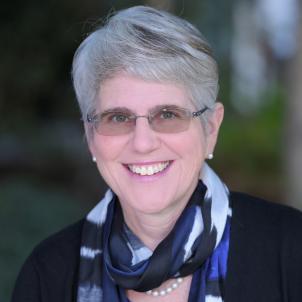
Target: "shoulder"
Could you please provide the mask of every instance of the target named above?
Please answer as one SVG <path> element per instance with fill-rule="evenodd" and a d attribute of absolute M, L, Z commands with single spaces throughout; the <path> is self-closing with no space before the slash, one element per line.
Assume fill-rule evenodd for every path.
<path fill-rule="evenodd" d="M 231 193 L 230 197 L 232 205 L 232 216 L 231 233 L 233 237 L 232 241 L 234 246 L 240 245 L 248 247 L 254 254 L 259 247 L 259 256 L 263 257 L 266 253 L 267 258 L 271 258 L 273 254 L 281 256 L 286 263 L 290 258 L 293 264 L 297 260 L 302 268 L 302 263 L 300 256 L 302 253 L 302 238 L 301 234 L 302 226 L 302 213 L 298 210 L 287 206 L 266 201 L 260 198 L 241 193 Z"/>
<path fill-rule="evenodd" d="M 81 236 L 84 219 L 51 236 L 44 240 L 34 248 L 31 254 L 25 262 L 16 281 L 12 297 L 12 302 L 30 301 L 32 302 L 41 301 L 42 296 L 44 301 L 72 301 L 76 294 L 76 284 L 79 262 Z"/>
<path fill-rule="evenodd" d="M 302 216 L 301 212 L 290 207 L 266 201 L 262 199 L 245 194 L 232 192 L 230 196 L 232 212 L 229 259 L 228 268 L 228 282 L 230 301 L 233 301 L 234 295 L 240 297 L 235 301 L 268 301 L 272 299 L 275 301 L 301 301 L 302 271 L 302 238 L 301 234 L 302 226 Z M 285 294 L 289 297 L 285 299 L 281 298 Z M 239 282 L 237 276 L 241 276 Z"/>
<path fill-rule="evenodd" d="M 287 228 L 302 227 L 302 213 L 298 210 L 288 206 L 272 202 L 267 201 L 263 199 L 246 194 L 237 192 L 231 192 L 230 197 L 232 205 L 234 218 L 244 225 L 247 225 L 248 223 L 252 223 L 254 227 L 260 224 L 261 227 L 267 227 L 271 226 Z"/>
<path fill-rule="evenodd" d="M 80 245 L 81 241 L 81 236 L 84 220 L 81 220 L 69 226 L 68 226 L 56 233 L 52 235 L 45 239 L 35 247 L 32 253 L 33 257 L 41 261 L 50 260 L 52 256 L 63 256 L 68 254 L 69 256 L 79 252 Z"/>
<path fill-rule="evenodd" d="M 50 236 L 37 245 L 33 250 L 27 261 L 32 264 L 39 275 L 47 276 L 50 279 L 65 275 L 75 274 L 77 270 L 79 260 L 82 230 L 84 222 L 84 219 L 69 226 Z"/>

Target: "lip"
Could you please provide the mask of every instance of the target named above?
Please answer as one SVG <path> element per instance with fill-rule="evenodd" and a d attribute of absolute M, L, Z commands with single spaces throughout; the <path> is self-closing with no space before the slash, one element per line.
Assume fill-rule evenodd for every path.
<path fill-rule="evenodd" d="M 124 167 L 130 177 L 136 180 L 145 182 L 146 181 L 153 181 L 157 180 L 167 174 L 173 164 L 174 161 L 172 160 L 168 160 L 164 161 L 155 161 L 149 162 L 151 161 L 145 162 L 133 163 L 123 164 Z M 132 172 L 128 167 L 128 165 L 144 166 L 149 165 L 153 165 L 161 163 L 165 163 L 163 162 L 169 162 L 168 166 L 162 171 L 156 173 L 152 175 L 140 175 Z"/>
<path fill-rule="evenodd" d="M 133 162 L 129 162 L 122 164 L 126 166 L 131 165 L 143 166 L 146 165 L 154 165 L 156 164 L 168 162 L 170 163 L 174 160 L 159 160 L 155 161 L 147 161 Z"/>

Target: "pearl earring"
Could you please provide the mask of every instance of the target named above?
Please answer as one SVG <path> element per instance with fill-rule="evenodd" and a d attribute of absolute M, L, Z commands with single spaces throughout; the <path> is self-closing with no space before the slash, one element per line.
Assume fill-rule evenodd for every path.
<path fill-rule="evenodd" d="M 206 157 L 210 160 L 214 158 L 214 157 L 213 153 L 208 154 L 208 157 Z"/>
<path fill-rule="evenodd" d="M 96 162 L 96 157 L 93 156 L 92 159 L 93 162 Z"/>

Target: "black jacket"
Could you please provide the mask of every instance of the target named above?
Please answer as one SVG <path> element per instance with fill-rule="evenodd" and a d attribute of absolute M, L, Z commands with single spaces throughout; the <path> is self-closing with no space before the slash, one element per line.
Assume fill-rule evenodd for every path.
<path fill-rule="evenodd" d="M 231 197 L 233 213 L 231 224 L 230 244 L 227 275 L 225 287 L 225 302 L 302 302 L 302 213 L 287 207 L 266 202 L 262 200 L 239 193 L 232 193 Z M 82 220 L 47 239 L 37 246 L 25 263 L 16 282 L 11 302 L 67 302 L 76 301 L 78 268 L 81 234 L 83 220 Z"/>

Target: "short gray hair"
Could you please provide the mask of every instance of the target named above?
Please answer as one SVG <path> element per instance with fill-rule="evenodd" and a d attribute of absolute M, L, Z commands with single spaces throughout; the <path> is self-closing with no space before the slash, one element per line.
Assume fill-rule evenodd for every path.
<path fill-rule="evenodd" d="M 83 118 L 96 109 L 96 97 L 104 80 L 114 77 L 117 73 L 122 72 L 147 80 L 180 84 L 185 88 L 196 109 L 200 109 L 206 106 L 210 108 L 214 105 L 218 92 L 218 74 L 217 65 L 212 55 L 211 48 L 202 35 L 192 24 L 167 12 L 144 6 L 138 6 L 119 11 L 109 18 L 102 27 L 96 28 L 81 44 L 74 55 L 72 73 L 74 87 Z"/>

